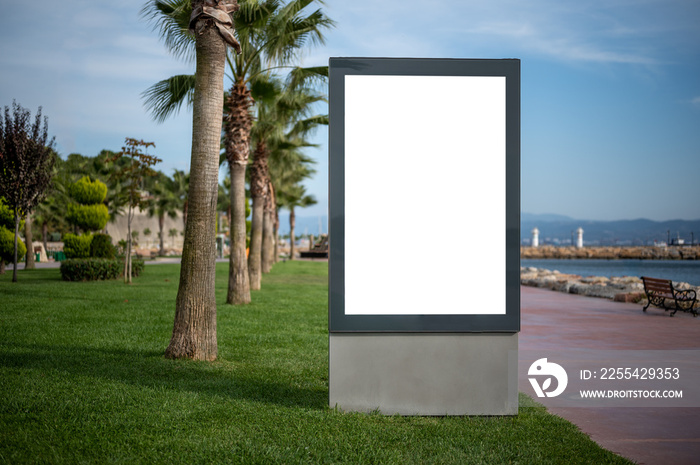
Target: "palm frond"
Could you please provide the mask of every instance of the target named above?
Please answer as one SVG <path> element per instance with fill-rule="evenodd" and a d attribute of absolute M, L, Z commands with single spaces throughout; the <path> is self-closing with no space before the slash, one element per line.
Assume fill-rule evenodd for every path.
<path fill-rule="evenodd" d="M 168 49 L 175 57 L 182 59 L 187 62 L 194 62 L 196 56 L 194 38 L 188 31 L 189 21 L 192 9 L 190 0 L 149 0 L 144 6 L 141 11 L 141 16 L 152 24 L 153 30 L 157 31 Z"/>
<path fill-rule="evenodd" d="M 187 102 L 187 106 L 191 105 L 194 93 L 195 75 L 176 75 L 155 84 L 141 94 L 144 99 L 144 106 L 150 111 L 153 118 L 158 122 L 164 122 L 169 116 L 178 113 L 183 103 Z"/>

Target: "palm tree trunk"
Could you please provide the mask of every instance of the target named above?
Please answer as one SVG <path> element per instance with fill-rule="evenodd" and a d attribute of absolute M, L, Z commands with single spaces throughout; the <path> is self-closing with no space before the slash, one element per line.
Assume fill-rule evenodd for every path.
<path fill-rule="evenodd" d="M 45 252 L 48 254 L 48 225 L 46 221 L 45 220 L 42 224 L 42 239 L 44 247 Z"/>
<path fill-rule="evenodd" d="M 193 127 L 189 195 L 188 199 L 192 207 L 186 222 L 179 286 L 176 302 L 176 311 L 172 338 L 165 352 L 166 358 L 189 358 L 199 360 L 215 360 L 218 354 L 215 288 L 215 223 L 218 183 L 219 153 L 224 91 L 223 86 L 226 52 L 226 46 L 213 25 L 209 24 L 195 34 L 197 63 L 193 110 Z M 201 26 L 204 20 L 199 19 L 196 26 Z"/>
<path fill-rule="evenodd" d="M 290 207 L 290 214 L 289 218 L 290 226 L 290 260 L 294 260 L 295 246 L 295 214 L 294 207 Z"/>
<path fill-rule="evenodd" d="M 265 198 L 258 196 L 253 196 L 252 203 L 252 211 L 251 234 L 250 247 L 248 259 L 248 266 L 251 290 L 259 290 L 261 286 L 262 260 L 262 251 L 264 215 L 264 208 Z"/>
<path fill-rule="evenodd" d="M 229 262 L 229 280 L 227 298 L 227 303 L 236 305 L 250 303 L 250 284 L 246 254 L 245 187 L 245 172 L 246 166 L 238 163 L 230 164 L 231 187 L 230 192 L 232 209 L 231 236 L 231 248 Z"/>
<path fill-rule="evenodd" d="M 274 218 L 276 203 L 274 186 L 270 180 L 268 171 L 267 181 L 268 189 L 268 195 L 265 204 L 263 230 L 262 259 L 262 272 L 266 274 L 270 272 L 275 261 L 276 242 L 275 237 L 274 222 Z"/>
<path fill-rule="evenodd" d="M 249 155 L 250 145 L 250 133 L 252 120 L 249 109 L 252 103 L 250 92 L 243 81 L 236 81 L 230 91 L 227 104 L 229 109 L 225 124 L 225 142 L 226 154 L 230 169 L 231 185 L 230 193 L 232 213 L 231 234 L 231 251 L 229 271 L 229 283 L 227 297 L 227 304 L 246 304 L 250 302 L 250 283 L 246 256 L 245 191 L 245 173 Z"/>
<path fill-rule="evenodd" d="M 262 261 L 262 273 L 269 273 L 272 268 L 274 256 L 273 257 L 274 249 L 274 228 L 273 213 L 271 209 L 270 201 L 268 200 L 264 211 L 263 234 Z"/>
<path fill-rule="evenodd" d="M 25 219 L 25 242 L 26 248 L 25 269 L 35 269 L 35 259 L 31 226 L 31 216 L 28 212 Z"/>
<path fill-rule="evenodd" d="M 248 259 L 248 265 L 251 290 L 259 290 L 261 286 L 262 262 L 263 261 L 262 252 L 264 216 L 264 212 L 267 194 L 267 181 L 265 177 L 266 165 L 266 144 L 264 140 L 259 140 L 256 147 L 254 160 L 249 169 L 250 186 L 250 190 L 252 201 L 252 215 L 250 249 Z"/>
<path fill-rule="evenodd" d="M 159 256 L 163 256 L 164 254 L 164 241 L 163 236 L 164 218 L 165 214 L 161 214 L 158 219 L 160 232 L 159 235 Z"/>

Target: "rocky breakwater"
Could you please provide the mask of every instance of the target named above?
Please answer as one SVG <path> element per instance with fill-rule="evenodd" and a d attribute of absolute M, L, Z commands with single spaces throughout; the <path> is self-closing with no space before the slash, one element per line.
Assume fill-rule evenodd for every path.
<path fill-rule="evenodd" d="M 540 269 L 531 267 L 521 267 L 521 285 L 549 289 L 556 291 L 587 296 L 612 299 L 616 301 L 638 303 L 646 305 L 646 297 L 641 279 L 637 277 L 610 277 L 594 276 L 584 277 L 577 275 L 565 274 L 555 270 Z M 700 287 L 691 286 L 687 283 L 674 283 L 674 287 L 678 289 L 694 289 L 700 297 Z"/>
<path fill-rule="evenodd" d="M 521 258 L 528 259 L 545 259 L 549 258 L 564 259 L 643 259 L 670 260 L 700 260 L 700 246 L 672 246 L 668 247 L 648 246 L 617 247 L 613 246 L 607 247 L 586 247 L 578 248 L 570 246 L 566 247 L 547 246 L 534 247 L 521 247 Z"/>

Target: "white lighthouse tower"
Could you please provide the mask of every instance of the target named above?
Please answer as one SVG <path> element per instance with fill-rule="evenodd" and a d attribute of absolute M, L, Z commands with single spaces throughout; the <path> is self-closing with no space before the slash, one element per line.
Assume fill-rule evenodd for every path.
<path fill-rule="evenodd" d="M 539 246 L 539 231 L 537 227 L 535 227 L 532 231 L 532 247 L 536 247 L 535 248 Z"/>
<path fill-rule="evenodd" d="M 583 246 L 583 230 L 580 226 L 576 231 L 577 233 L 576 248 L 582 248 Z"/>

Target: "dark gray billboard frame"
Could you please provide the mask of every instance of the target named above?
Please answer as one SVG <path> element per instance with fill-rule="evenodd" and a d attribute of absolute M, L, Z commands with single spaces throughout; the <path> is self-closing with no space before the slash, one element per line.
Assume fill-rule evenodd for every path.
<path fill-rule="evenodd" d="M 400 333 L 466 333 L 473 332 L 514 333 L 520 330 L 520 154 L 520 59 L 433 59 L 411 58 L 331 58 L 329 69 L 330 86 L 329 93 L 329 232 L 331 238 L 329 256 L 329 332 L 334 333 L 368 333 L 377 332 Z M 345 77 L 349 75 L 386 76 L 486 76 L 505 77 L 506 108 L 505 113 L 506 175 L 505 238 L 506 258 L 505 271 L 505 314 L 475 314 L 385 315 L 381 314 L 359 315 L 347 315 L 345 311 Z M 465 300 L 469 299 L 469 292 L 479 292 L 479 289 L 465 289 Z"/>

